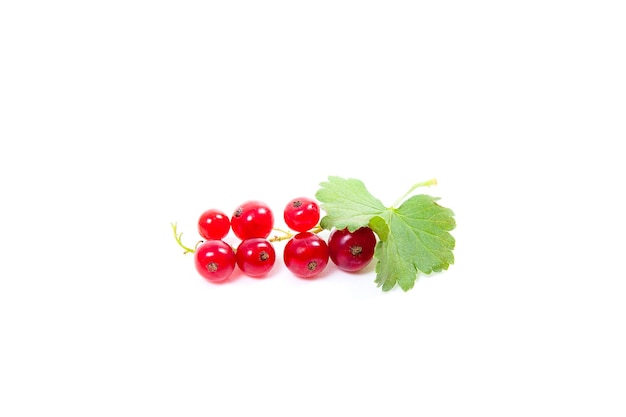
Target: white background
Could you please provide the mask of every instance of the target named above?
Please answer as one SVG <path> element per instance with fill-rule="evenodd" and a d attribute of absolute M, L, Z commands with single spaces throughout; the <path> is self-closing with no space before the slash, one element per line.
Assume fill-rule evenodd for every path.
<path fill-rule="evenodd" d="M 348 415 L 431 416 L 626 415 L 625 307 L 623 168 L 626 104 L 626 16 L 619 1 L 547 1 L 512 2 L 284 1 L 231 2 L 143 1 L 71 2 L 5 1 L 0 7 L 0 403 L 2 416 L 139 416 L 293 416 Z M 313 194 L 328 175 L 360 178 L 383 203 L 390 204 L 414 183 L 436 177 L 440 185 L 424 190 L 456 213 L 456 263 L 443 273 L 419 278 L 413 290 L 383 293 L 375 286 L 373 270 L 351 276 L 330 266 L 318 281 L 295 279 L 279 261 L 270 276 L 260 281 L 240 275 L 226 285 L 213 285 L 201 279 L 173 240 L 169 222 L 177 221 L 187 244 L 198 240 L 194 224 L 200 212 L 213 206 L 228 212 L 247 199 L 263 199 L 279 213 L 290 198 Z"/>

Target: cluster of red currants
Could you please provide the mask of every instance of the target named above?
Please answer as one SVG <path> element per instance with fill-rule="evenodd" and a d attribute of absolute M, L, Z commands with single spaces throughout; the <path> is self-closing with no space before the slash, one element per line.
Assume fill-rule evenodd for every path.
<path fill-rule="evenodd" d="M 315 200 L 305 197 L 300 197 L 291 200 L 284 208 L 283 215 L 285 223 L 295 234 L 274 228 L 274 215 L 269 206 L 261 201 L 253 200 L 241 204 L 230 217 L 219 209 L 210 209 L 202 213 L 198 221 L 198 231 L 204 240 L 193 250 L 196 270 L 207 280 L 213 282 L 225 282 L 237 266 L 244 274 L 254 277 L 265 277 L 275 265 L 276 255 L 273 242 L 288 239 L 283 251 L 283 259 L 286 266 L 294 275 L 303 278 L 313 278 L 318 276 L 326 267 L 330 259 L 339 269 L 350 272 L 359 271 L 369 264 L 373 256 L 377 240 L 371 228 L 364 227 L 351 232 L 346 229 L 340 230 L 332 229 L 327 242 L 317 234 L 322 230 L 318 223 L 320 219 L 320 207 Z M 223 240 L 231 230 L 241 241 L 235 249 Z M 273 229 L 283 232 L 286 236 L 269 238 Z"/>

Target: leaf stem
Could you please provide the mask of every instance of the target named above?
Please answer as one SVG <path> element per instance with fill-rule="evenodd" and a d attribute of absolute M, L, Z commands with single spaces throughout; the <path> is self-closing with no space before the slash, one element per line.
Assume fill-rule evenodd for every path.
<path fill-rule="evenodd" d="M 428 186 L 437 185 L 437 180 L 434 178 L 430 179 L 430 180 L 414 184 L 406 193 L 396 200 L 392 206 L 394 208 L 395 208 L 409 195 L 416 189 L 423 186 Z"/>
<path fill-rule="evenodd" d="M 182 234 L 177 232 L 177 224 L 175 223 L 171 223 L 171 225 L 176 241 L 180 247 L 184 249 L 184 254 L 191 253 L 195 253 L 195 250 L 188 247 L 183 244 L 181 240 Z"/>

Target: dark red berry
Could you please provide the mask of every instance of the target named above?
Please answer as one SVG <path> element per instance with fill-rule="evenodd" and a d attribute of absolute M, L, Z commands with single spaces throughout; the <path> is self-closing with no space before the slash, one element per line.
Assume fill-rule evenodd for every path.
<path fill-rule="evenodd" d="M 373 257 L 377 241 L 374 232 L 368 227 L 363 227 L 351 232 L 347 229 L 338 230 L 334 229 L 329 236 L 328 241 L 330 259 L 340 269 L 350 272 L 358 271 L 367 266 Z"/>

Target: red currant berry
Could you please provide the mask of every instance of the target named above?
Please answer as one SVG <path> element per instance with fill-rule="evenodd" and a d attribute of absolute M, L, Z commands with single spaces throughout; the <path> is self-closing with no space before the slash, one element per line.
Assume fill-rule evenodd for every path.
<path fill-rule="evenodd" d="M 194 254 L 195 260 L 195 265 L 198 272 L 207 280 L 211 282 L 220 282 L 225 280 L 231 275 L 234 270 L 236 262 L 235 254 L 231 246 L 221 240 L 208 240 L 199 245 L 196 249 Z"/>
<path fill-rule="evenodd" d="M 198 221 L 198 229 L 199 233 L 204 239 L 211 240 L 219 240 L 224 238 L 228 233 L 230 229 L 230 218 L 223 212 L 216 209 L 209 209 L 202 213 Z"/>
<path fill-rule="evenodd" d="M 271 209 L 265 203 L 258 201 L 252 200 L 244 203 L 235 210 L 231 218 L 231 227 L 234 233 L 239 239 L 244 240 L 252 238 L 267 238 L 271 232 L 274 224 L 274 218 Z"/>
<path fill-rule="evenodd" d="M 329 235 L 328 242 L 330 259 L 339 269 L 350 272 L 359 271 L 369 264 L 374 254 L 376 243 L 376 237 L 373 231 L 368 227 L 363 227 L 351 232 L 346 229 L 339 230 L 335 229 Z"/>
<path fill-rule="evenodd" d="M 284 247 L 283 256 L 286 267 L 295 275 L 302 278 L 313 278 L 320 274 L 327 265 L 329 257 L 329 252 L 327 243 L 320 237 L 310 232 L 301 232 L 290 239 Z"/>
<path fill-rule="evenodd" d="M 291 200 L 286 206 L 284 210 L 284 220 L 288 227 L 293 230 L 299 232 L 304 232 L 309 230 L 316 226 L 320 218 L 320 208 L 316 201 L 310 198 L 304 197 L 299 197 Z"/>
<path fill-rule="evenodd" d="M 236 251 L 236 258 L 237 264 L 241 271 L 247 275 L 253 277 L 261 277 L 267 274 L 272 268 L 275 262 L 275 251 L 271 243 L 266 238 L 251 238 L 242 241 L 239 245 Z"/>

